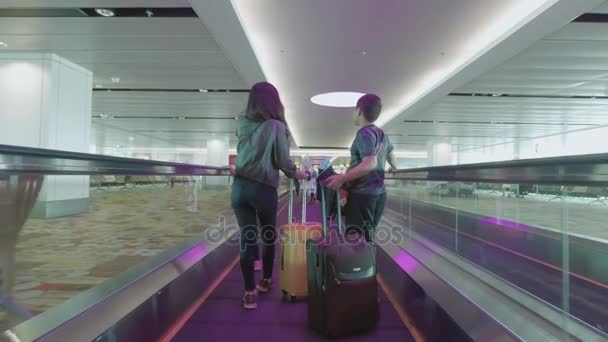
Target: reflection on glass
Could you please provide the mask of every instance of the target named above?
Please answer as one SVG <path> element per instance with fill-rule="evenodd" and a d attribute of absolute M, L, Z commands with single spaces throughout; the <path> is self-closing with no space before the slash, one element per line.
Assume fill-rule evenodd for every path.
<path fill-rule="evenodd" d="M 567 185 L 561 184 L 551 185 L 405 181 L 389 183 L 390 201 L 412 222 L 409 226 L 414 233 L 452 252 L 555 307 L 584 321 L 595 328 L 608 332 L 608 209 L 606 198 L 606 188 Z M 395 195 L 411 202 L 411 210 L 402 206 Z"/>
<path fill-rule="evenodd" d="M 202 177 L 174 176 L 135 176 L 113 175 L 91 177 L 88 211 L 77 215 L 47 219 L 27 218 L 42 184 L 43 177 L 22 175 L 0 177 L 0 263 L 2 286 L 0 301 L 0 329 L 4 330 L 32 316 L 48 310 L 79 293 L 102 283 L 146 260 L 193 238 L 200 238 L 207 228 L 220 222 L 220 217 L 231 215 L 228 179 L 223 176 L 213 177 L 225 179 L 217 185 L 206 185 Z"/>
<path fill-rule="evenodd" d="M 22 175 L 20 176 L 0 176 L 0 308 L 4 310 L 4 314 L 0 312 L 0 330 L 15 322 L 31 317 L 31 313 L 25 308 L 18 304 L 14 297 L 17 270 L 16 259 L 17 244 L 20 233 L 35 203 L 43 183 L 43 177 Z"/>

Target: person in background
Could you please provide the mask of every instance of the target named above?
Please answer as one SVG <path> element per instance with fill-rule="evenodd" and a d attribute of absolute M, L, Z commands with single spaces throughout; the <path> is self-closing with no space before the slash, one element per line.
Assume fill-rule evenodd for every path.
<path fill-rule="evenodd" d="M 317 173 L 313 170 L 311 168 L 311 175 L 310 179 L 307 183 L 307 194 L 309 199 L 309 203 L 314 203 L 316 197 L 317 179 Z"/>
<path fill-rule="evenodd" d="M 386 197 L 384 182 L 384 171 L 387 160 L 392 170 L 397 169 L 392 145 L 382 129 L 374 125 L 380 115 L 382 107 L 380 96 L 372 94 L 363 95 L 358 101 L 354 113 L 355 126 L 362 126 L 357 132 L 356 137 L 350 149 L 351 155 L 350 167 L 346 173 L 333 176 L 328 179 L 328 187 L 337 191 L 346 184 L 348 194 L 345 217 L 346 221 L 346 232 L 350 233 L 354 231 L 364 234 L 366 240 L 371 243 L 374 237 L 375 230 L 383 213 Z"/>
<path fill-rule="evenodd" d="M 302 191 L 304 191 L 304 194 L 302 194 L 303 198 L 305 197 L 308 203 L 310 198 L 311 190 L 310 191 L 311 182 L 313 181 L 312 177 L 314 173 L 312 166 L 312 163 L 310 157 L 303 157 L 302 160 L 300 167 L 300 170 L 308 175 L 311 175 L 311 177 L 306 179 L 304 183 L 303 181 L 302 187 L 303 185 Z M 299 194 L 299 191 L 296 191 L 296 194 Z"/>
<path fill-rule="evenodd" d="M 240 263 L 245 285 L 245 293 L 241 302 L 245 309 L 257 309 L 256 297 L 257 292 L 268 293 L 271 289 L 276 236 L 276 222 L 278 198 L 277 192 L 280 170 L 289 178 L 303 179 L 307 177 L 304 172 L 297 170 L 289 155 L 289 132 L 284 116 L 284 109 L 277 90 L 272 84 L 265 82 L 255 84 L 251 89 L 245 114 L 239 118 L 237 132 L 238 140 L 234 182 L 232 188 L 231 203 L 239 224 L 241 249 Z M 263 269 L 263 278 L 256 286 L 254 276 L 254 263 L 259 233 L 261 233 Z"/>

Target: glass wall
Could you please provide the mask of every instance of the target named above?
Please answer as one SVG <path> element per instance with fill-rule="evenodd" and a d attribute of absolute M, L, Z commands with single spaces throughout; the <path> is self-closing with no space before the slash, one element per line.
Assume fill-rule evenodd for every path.
<path fill-rule="evenodd" d="M 458 164 L 463 164 L 484 162 L 505 161 L 516 159 L 525 159 L 577 155 L 604 153 L 608 153 L 608 147 L 604 144 L 597 144 L 594 142 L 601 141 L 608 133 L 608 126 L 594 126 L 596 127 L 569 131 L 564 133 L 555 134 L 529 139 L 522 139 L 470 149 L 459 151 L 457 153 Z"/>
<path fill-rule="evenodd" d="M 608 333 L 608 219 L 608 188 L 562 184 L 549 185 L 408 181 L 389 181 L 388 215 L 397 214 L 410 236 L 443 249 L 455 258 L 461 258 L 522 290 L 529 298 L 524 305 L 530 306 L 536 298 L 562 313 L 564 318 L 574 317 L 599 330 Z M 545 312 L 541 305 L 534 308 L 540 314 Z"/>
<path fill-rule="evenodd" d="M 45 177 L 24 175 L 14 176 L 0 176 L 0 271 L 2 288 L 0 294 L 0 332 L 51 308 L 80 293 L 103 283 L 129 269 L 189 240 L 202 238 L 208 227 L 218 224 L 224 216 L 232 216 L 228 176 L 212 176 L 224 179 L 225 185 L 208 185 L 203 176 L 162 176 L 110 175 L 90 176 L 89 198 L 80 198 L 78 202 L 67 199 L 55 199 L 49 202 L 43 194 L 50 191 L 44 184 Z M 85 203 L 83 213 L 66 216 L 58 213 L 60 209 Z M 60 180 L 63 176 L 53 176 Z"/>

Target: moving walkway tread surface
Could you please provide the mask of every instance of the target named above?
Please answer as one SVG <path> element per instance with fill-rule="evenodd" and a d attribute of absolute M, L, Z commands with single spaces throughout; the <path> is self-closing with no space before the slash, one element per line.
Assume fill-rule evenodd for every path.
<path fill-rule="evenodd" d="M 234 267 L 223 281 L 207 299 L 178 333 L 173 340 L 178 342 L 195 341 L 322 341 L 326 340 L 309 329 L 307 318 L 307 304 L 305 299 L 292 303 L 282 301 L 278 280 L 279 260 L 280 254 L 277 250 L 273 275 L 274 287 L 269 294 L 258 296 L 258 306 L 256 310 L 249 311 L 242 308 L 241 303 L 243 292 L 243 282 L 239 266 Z M 339 340 L 358 341 L 414 341 L 413 337 L 406 328 L 392 304 L 381 290 L 379 294 L 380 298 L 380 320 L 376 329 L 366 335 L 350 337 Z M 320 208 L 318 204 L 309 204 L 307 222 L 320 222 Z M 287 208 L 280 205 L 277 223 L 281 225 L 287 222 Z M 296 204 L 294 210 L 294 216 L 300 220 L 301 208 Z M 261 272 L 256 272 L 256 280 L 261 279 Z"/>

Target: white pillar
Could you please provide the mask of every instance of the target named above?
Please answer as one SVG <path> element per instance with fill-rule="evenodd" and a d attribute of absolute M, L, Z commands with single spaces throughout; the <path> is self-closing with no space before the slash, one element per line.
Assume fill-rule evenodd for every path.
<path fill-rule="evenodd" d="M 47 53 L 0 53 L 0 122 L 0 144 L 12 145 L 77 152 L 89 152 L 90 145 L 92 86 L 92 73 L 87 70 L 56 55 Z M 55 217 L 81 213 L 88 210 L 89 196 L 89 176 L 47 176 L 38 202 L 32 213 L 32 217 Z"/>
<path fill-rule="evenodd" d="M 212 135 L 207 141 L 207 148 L 206 165 L 219 167 L 228 166 L 229 162 L 229 135 Z M 218 176 L 206 177 L 205 185 L 216 186 L 224 186 L 228 185 L 228 177 Z"/>
<path fill-rule="evenodd" d="M 427 145 L 428 155 L 428 162 L 429 166 L 433 166 L 452 165 L 453 163 L 452 145 L 448 142 L 437 141 L 433 141 Z"/>
<path fill-rule="evenodd" d="M 513 160 L 518 160 L 522 157 L 520 157 L 521 151 L 521 144 L 520 139 L 516 139 L 513 143 Z"/>

